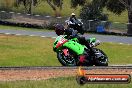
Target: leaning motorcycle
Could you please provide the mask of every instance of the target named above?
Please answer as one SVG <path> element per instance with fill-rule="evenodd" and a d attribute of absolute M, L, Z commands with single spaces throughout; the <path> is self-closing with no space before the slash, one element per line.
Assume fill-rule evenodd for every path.
<path fill-rule="evenodd" d="M 90 54 L 90 50 L 84 45 L 80 44 L 77 38 L 68 39 L 67 40 L 66 35 L 61 35 L 57 37 L 53 45 L 53 50 L 57 53 L 57 57 L 60 63 L 64 66 L 81 66 L 79 65 L 84 66 L 91 66 L 95 65 L 96 66 L 108 66 L 108 58 L 106 54 L 101 50 L 97 48 L 94 47 L 98 45 L 99 45 L 99 44 L 96 39 L 97 38 L 90 38 L 86 40 L 89 42 L 90 46 L 93 50 L 94 51 L 94 55 L 92 55 Z"/>

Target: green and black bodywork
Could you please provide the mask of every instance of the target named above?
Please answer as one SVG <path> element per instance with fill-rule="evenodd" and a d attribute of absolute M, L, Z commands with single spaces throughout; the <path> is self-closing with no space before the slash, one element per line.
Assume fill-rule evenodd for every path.
<path fill-rule="evenodd" d="M 79 62 L 80 64 L 79 60 L 81 56 L 88 54 L 88 48 L 84 45 L 80 44 L 77 38 L 67 39 L 67 36 L 65 35 L 61 35 L 57 37 L 53 45 L 53 50 L 57 53 L 57 57 L 61 64 L 65 66 L 75 66 L 80 65 Z M 95 62 L 91 60 L 94 58 L 97 58 L 95 57 L 90 56 L 87 58 L 92 58 L 90 59 L 89 59 L 89 63 L 87 63 L 87 66 L 92 65 L 100 65 L 107 66 L 108 64 L 107 60 L 101 64 L 100 63 L 99 61 L 94 61 L 99 63 L 92 63 Z M 91 46 L 93 45 L 91 44 L 96 42 L 96 38 L 91 38 L 87 39 L 87 40 Z M 103 51 L 96 48 L 94 48 L 94 50 L 99 51 L 100 51 L 102 55 L 102 52 L 104 57 L 105 55 L 105 59 L 108 59 L 106 55 Z"/>

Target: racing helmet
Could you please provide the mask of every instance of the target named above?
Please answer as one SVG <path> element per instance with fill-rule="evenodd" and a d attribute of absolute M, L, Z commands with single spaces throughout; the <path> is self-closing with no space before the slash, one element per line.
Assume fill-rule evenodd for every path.
<path fill-rule="evenodd" d="M 63 35 L 65 30 L 64 25 L 60 24 L 56 24 L 55 27 L 55 31 L 58 36 L 61 35 Z"/>
<path fill-rule="evenodd" d="M 71 13 L 71 16 L 75 16 L 75 13 Z"/>

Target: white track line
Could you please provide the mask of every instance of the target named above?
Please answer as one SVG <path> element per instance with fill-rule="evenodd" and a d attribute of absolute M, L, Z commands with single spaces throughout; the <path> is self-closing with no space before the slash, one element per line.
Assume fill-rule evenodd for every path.
<path fill-rule="evenodd" d="M 29 16 L 32 14 L 25 14 Z"/>
<path fill-rule="evenodd" d="M 120 43 L 118 44 L 122 44 L 124 43 Z"/>
<path fill-rule="evenodd" d="M 34 15 L 38 17 L 39 16 L 41 15 Z"/>
<path fill-rule="evenodd" d="M 18 13 L 16 14 L 20 14 L 22 13 Z"/>
<path fill-rule="evenodd" d="M 45 36 L 39 36 L 42 37 L 47 37 Z"/>
<path fill-rule="evenodd" d="M 5 11 L 0 11 L 3 12 L 7 12 Z"/>
<path fill-rule="evenodd" d="M 16 12 L 8 12 L 12 14 Z"/>
<path fill-rule="evenodd" d="M 14 35 L 20 36 L 22 34 L 16 34 Z"/>
<path fill-rule="evenodd" d="M 31 36 L 37 36 L 35 35 L 28 35 Z"/>
<path fill-rule="evenodd" d="M 10 33 L 3 33 L 7 35 L 12 34 Z"/>

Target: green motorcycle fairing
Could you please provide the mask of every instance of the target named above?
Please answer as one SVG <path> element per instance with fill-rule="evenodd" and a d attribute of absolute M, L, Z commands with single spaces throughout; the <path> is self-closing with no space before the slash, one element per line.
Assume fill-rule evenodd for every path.
<path fill-rule="evenodd" d="M 95 43 L 96 42 L 96 38 L 89 38 L 86 40 L 90 43 Z"/>
<path fill-rule="evenodd" d="M 64 44 L 63 43 L 63 47 L 66 47 L 72 50 L 78 55 L 80 55 L 84 53 L 84 50 L 85 46 L 71 40 L 70 40 Z"/>
<path fill-rule="evenodd" d="M 57 43 L 59 42 L 57 41 L 60 41 L 63 37 L 64 39 L 65 35 L 59 35 L 61 36 L 57 36 L 57 38 L 56 38 L 54 43 L 53 44 L 53 48 L 55 48 Z"/>
<path fill-rule="evenodd" d="M 65 36 L 67 35 L 61 35 L 57 37 L 54 43 L 53 48 L 55 52 L 57 52 L 63 48 L 64 47 L 66 47 L 72 50 L 78 55 L 83 54 L 84 50 L 84 48 L 87 48 L 85 46 L 78 43 L 77 44 L 78 39 L 76 38 L 74 38 L 70 40 L 67 41 L 69 42 L 64 43 L 61 47 L 57 48 L 56 47 L 56 46 L 58 42 L 59 41 L 63 38 L 67 37 Z"/>

